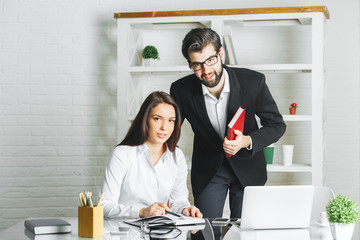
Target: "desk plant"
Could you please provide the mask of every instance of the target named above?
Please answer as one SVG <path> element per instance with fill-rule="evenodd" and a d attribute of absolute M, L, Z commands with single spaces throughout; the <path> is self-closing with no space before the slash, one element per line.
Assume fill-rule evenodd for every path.
<path fill-rule="evenodd" d="M 350 240 L 352 236 L 354 230 L 355 224 L 359 217 L 359 206 L 350 198 L 342 195 L 338 195 L 338 196 L 330 201 L 326 207 L 327 218 L 330 223 L 331 232 L 334 238 L 338 240 L 344 239 L 345 240 Z"/>
<path fill-rule="evenodd" d="M 296 114 L 296 110 L 298 106 L 297 103 L 293 103 L 290 105 L 289 112 L 290 110 L 290 115 L 295 115 Z"/>
<path fill-rule="evenodd" d="M 159 53 L 156 47 L 151 45 L 146 45 L 142 51 L 142 56 L 144 60 L 144 65 L 149 65 L 154 64 L 154 60 L 159 60 Z"/>

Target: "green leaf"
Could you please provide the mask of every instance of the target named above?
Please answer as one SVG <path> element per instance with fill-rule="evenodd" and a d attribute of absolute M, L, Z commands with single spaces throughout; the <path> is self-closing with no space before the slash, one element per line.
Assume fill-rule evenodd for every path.
<path fill-rule="evenodd" d="M 326 207 L 327 216 L 330 223 L 341 223 L 345 224 L 356 223 L 359 217 L 359 208 L 358 204 L 355 203 L 355 201 L 348 197 L 340 195 L 338 195 L 338 196 L 330 201 Z"/>

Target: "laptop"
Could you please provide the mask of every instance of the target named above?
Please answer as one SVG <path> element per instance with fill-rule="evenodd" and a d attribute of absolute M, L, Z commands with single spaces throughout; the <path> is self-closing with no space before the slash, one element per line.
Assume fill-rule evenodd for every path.
<path fill-rule="evenodd" d="M 294 186 L 251 186 L 245 187 L 242 209 L 242 215 L 240 227 L 242 229 L 273 229 L 296 228 L 309 228 L 310 222 L 314 190 L 314 186 L 306 185 L 298 185 Z"/>

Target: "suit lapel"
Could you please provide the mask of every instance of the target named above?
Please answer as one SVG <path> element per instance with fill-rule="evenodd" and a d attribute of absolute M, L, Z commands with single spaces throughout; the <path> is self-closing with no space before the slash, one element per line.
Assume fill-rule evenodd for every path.
<path fill-rule="evenodd" d="M 194 89 L 193 98 L 193 103 L 201 123 L 203 123 L 204 127 L 205 127 L 212 138 L 216 139 L 220 142 L 219 136 L 218 135 L 212 125 L 207 112 L 204 98 L 201 87 L 201 83 L 199 82 Z"/>
<path fill-rule="evenodd" d="M 242 102 L 243 95 L 242 90 L 240 86 L 239 81 L 233 70 L 225 66 L 224 67 L 227 71 L 229 76 L 230 88 L 230 97 L 228 105 L 227 116 L 227 123 L 229 123 L 237 110 L 241 105 L 243 101 Z"/>

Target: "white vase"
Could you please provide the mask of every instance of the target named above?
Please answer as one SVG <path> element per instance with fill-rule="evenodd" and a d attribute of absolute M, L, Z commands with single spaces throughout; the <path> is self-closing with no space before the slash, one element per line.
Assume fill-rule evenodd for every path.
<path fill-rule="evenodd" d="M 330 226 L 330 228 L 333 238 L 337 240 L 351 240 L 354 230 L 355 225 L 354 223 L 350 224 L 335 223 L 331 223 Z"/>
<path fill-rule="evenodd" d="M 157 60 L 158 59 L 143 59 L 143 65 L 146 66 L 156 66 Z"/>

